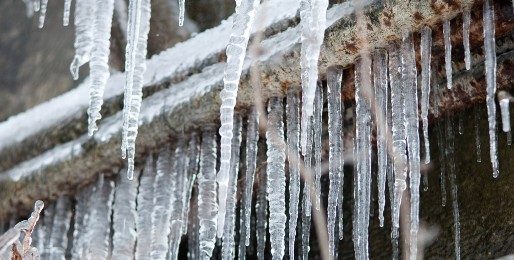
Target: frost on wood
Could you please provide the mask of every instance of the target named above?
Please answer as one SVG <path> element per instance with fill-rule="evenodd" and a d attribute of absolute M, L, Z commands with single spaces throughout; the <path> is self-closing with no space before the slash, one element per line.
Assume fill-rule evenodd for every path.
<path fill-rule="evenodd" d="M 241 216 L 243 223 L 240 228 L 242 231 L 244 228 L 244 245 L 247 246 L 250 244 L 250 236 L 251 224 L 250 219 L 251 215 L 252 203 L 253 188 L 255 176 L 257 159 L 257 152 L 258 148 L 257 144 L 259 139 L 259 134 L 258 130 L 259 122 L 259 114 L 256 107 L 252 107 L 248 119 L 246 137 L 246 159 L 245 183 L 244 200 L 242 208 L 244 209 L 244 216 L 245 217 Z"/>
<path fill-rule="evenodd" d="M 301 67 L 302 95 L 301 143 L 302 153 L 307 149 L 307 136 L 310 129 L 308 125 L 314 113 L 314 101 L 318 78 L 318 60 L 326 26 L 326 13 L 328 5 L 328 0 L 300 0 L 301 38 L 301 59 L 300 63 Z"/>
<path fill-rule="evenodd" d="M 285 173 L 285 151 L 286 145 L 284 140 L 283 106 L 282 99 L 273 97 L 269 100 L 268 109 L 268 124 L 266 133 L 267 153 L 267 184 L 266 186 L 267 200 L 269 204 L 269 228 L 271 247 L 271 254 L 274 259 L 282 259 L 284 255 L 285 245 L 286 213 L 285 215 L 285 188 L 286 184 Z"/>
<path fill-rule="evenodd" d="M 329 151 L 329 177 L 330 181 L 329 188 L 327 227 L 328 227 L 329 251 L 330 256 L 335 256 L 335 244 L 337 240 L 335 233 L 338 222 L 337 217 L 338 205 L 342 203 L 342 193 L 343 163 L 344 165 L 343 157 L 342 134 L 343 129 L 342 120 L 342 100 L 341 93 L 343 72 L 341 67 L 330 67 L 327 71 L 327 92 L 328 114 Z M 289 253 L 293 255 L 294 251 Z M 288 130 L 289 133 L 289 125 Z"/>
<path fill-rule="evenodd" d="M 483 8 L 483 22 L 484 44 L 485 61 L 486 81 L 486 90 L 487 94 L 486 98 L 486 102 L 488 118 L 489 131 L 490 147 L 490 154 L 493 173 L 493 177 L 497 178 L 499 174 L 498 163 L 497 145 L 496 126 L 496 106 L 495 102 L 497 62 L 496 54 L 494 14 L 494 8 L 490 0 L 485 0 Z"/>
<path fill-rule="evenodd" d="M 173 211 L 175 211 L 171 204 L 172 200 L 173 192 L 176 187 L 176 182 L 179 177 L 172 174 L 172 155 L 169 147 L 164 147 L 159 153 L 156 165 L 156 175 L 153 187 L 154 192 L 153 199 L 153 203 L 152 220 L 151 224 L 152 228 L 152 240 L 151 255 L 152 259 L 165 259 L 168 249 L 168 237 L 170 233 L 170 219 Z M 180 142 L 175 152 L 181 153 L 183 142 Z"/>
<path fill-rule="evenodd" d="M 136 206 L 137 193 L 138 185 L 138 181 L 130 181 L 122 174 L 123 170 L 117 175 L 117 185 L 115 189 L 115 195 L 113 207 L 113 235 L 112 242 L 113 240 L 112 259 L 132 259 L 134 252 L 136 240 L 136 221 L 137 217 Z M 135 176 L 137 180 L 139 179 L 139 171 L 137 171 Z"/>
<path fill-rule="evenodd" d="M 199 258 L 203 259 L 207 259 L 211 257 L 215 245 L 216 237 L 218 206 L 217 201 L 216 168 L 217 152 L 216 134 L 212 128 L 203 129 L 200 162 L 200 168 L 198 176 L 198 189 L 199 193 L 198 198 L 198 215 L 200 228 L 198 233 L 199 245 Z"/>
<path fill-rule="evenodd" d="M 401 50 L 402 56 L 402 86 L 404 94 L 404 113 L 406 132 L 407 147 L 409 158 L 409 177 L 410 199 L 411 203 L 410 208 L 410 259 L 417 259 L 417 251 L 419 223 L 419 197 L 420 175 L 420 151 L 418 109 L 417 76 L 415 50 L 412 33 L 406 33 L 403 37 Z"/>
<path fill-rule="evenodd" d="M 227 193 L 229 178 L 229 174 L 231 159 L 231 152 L 233 132 L 234 109 L 236 102 L 238 87 L 246 54 L 246 50 L 254 20 L 256 9 L 259 4 L 260 0 L 242 0 L 236 2 L 236 12 L 232 29 L 228 45 L 226 49 L 227 61 L 223 79 L 224 87 L 220 94 L 221 101 L 220 116 L 221 125 L 219 132 L 221 138 L 220 145 L 221 151 L 220 164 L 220 168 L 217 176 L 219 212 L 217 221 L 218 225 L 217 237 L 221 237 L 223 234 L 226 208 Z"/>
<path fill-rule="evenodd" d="M 371 69 L 371 59 L 368 54 L 363 54 L 355 61 L 355 89 L 356 111 L 356 131 L 355 148 L 356 170 L 354 187 L 355 191 L 354 206 L 354 222 L 353 239 L 355 247 L 355 259 L 369 259 L 368 233 L 370 209 L 371 179 L 371 110 L 370 106 L 372 94 Z"/>
<path fill-rule="evenodd" d="M 75 29 L 75 38 L 74 42 L 75 54 L 72 62 L 70 66 L 70 71 L 74 80 L 79 79 L 79 68 L 90 60 L 93 43 L 95 29 L 94 22 L 94 15 L 97 9 L 95 0 L 76 0 L 75 7 L 75 17 L 74 21 Z"/>
<path fill-rule="evenodd" d="M 400 209 L 403 193 L 407 186 L 406 182 L 407 174 L 406 132 L 404 121 L 404 93 L 403 84 L 401 84 L 401 67 L 398 44 L 393 43 L 388 46 L 389 62 L 389 78 L 391 89 L 391 109 L 392 121 L 391 123 L 392 129 L 393 161 L 394 175 L 394 183 L 393 187 L 394 193 L 392 207 L 392 232 L 391 236 L 393 245 L 393 257 L 397 257 L 398 251 L 399 225 Z"/>
<path fill-rule="evenodd" d="M 154 204 L 153 200 L 154 196 L 154 184 L 156 177 L 153 155 L 147 157 L 140 181 L 137 198 L 137 216 L 136 220 L 137 240 L 135 255 L 135 260 L 148 258 L 152 251 L 152 212 L 154 208 Z"/>
<path fill-rule="evenodd" d="M 463 42 L 465 58 L 465 64 L 466 70 L 470 70 L 471 68 L 471 59 L 470 42 L 470 38 L 469 40 L 470 35 L 471 15 L 471 13 L 469 9 L 465 9 L 463 13 Z"/>
<path fill-rule="evenodd" d="M 445 55 L 445 70 L 446 74 L 447 86 L 448 89 L 452 89 L 453 85 L 452 78 L 453 71 L 452 73 L 452 56 L 451 33 L 451 29 L 450 20 L 445 20 L 443 23 L 443 35 L 444 39 Z"/>
<path fill-rule="evenodd" d="M 237 191 L 237 184 L 239 168 L 240 148 L 241 142 L 242 120 L 240 115 L 236 113 L 234 123 L 234 130 L 232 146 L 232 152 L 228 187 L 227 192 L 227 198 L 225 224 L 223 234 L 222 255 L 222 259 L 234 259 L 235 249 L 235 231 L 236 213 Z"/>
<path fill-rule="evenodd" d="M 300 154 L 299 133 L 300 123 L 299 125 L 300 118 L 299 105 L 300 105 L 298 93 L 292 89 L 288 89 L 286 110 L 287 132 L 288 165 L 289 167 L 289 220 L 288 224 L 289 230 L 289 256 L 295 256 L 295 247 L 296 229 L 298 221 L 298 217 L 300 189 Z"/>
<path fill-rule="evenodd" d="M 69 229 L 72 213 L 72 206 L 71 201 L 68 197 L 62 196 L 58 198 L 55 207 L 55 214 L 53 220 L 52 228 L 49 239 L 50 241 L 50 259 L 65 259 L 65 255 L 68 243 L 68 238 L 67 234 Z"/>
<path fill-rule="evenodd" d="M 98 128 L 95 122 L 101 118 L 100 112 L 103 101 L 104 90 L 108 79 L 110 75 L 108 61 L 110 50 L 111 25 L 112 21 L 113 9 L 114 0 L 95 0 L 96 4 L 96 12 L 94 18 L 93 25 L 95 29 L 93 33 L 90 62 L 90 73 L 91 83 L 89 91 L 89 96 L 90 98 L 88 112 L 89 117 L 88 120 L 89 124 L 88 131 L 90 137 Z"/>
<path fill-rule="evenodd" d="M 86 238 L 87 243 L 85 259 L 107 259 L 109 251 L 109 247 L 112 203 L 114 192 L 114 182 L 110 181 L 104 179 L 102 174 L 98 179 L 93 192 L 92 192 L 89 210 L 90 216 L 88 220 Z"/>
<path fill-rule="evenodd" d="M 431 80 L 431 60 L 432 38 L 432 30 L 426 25 L 421 32 L 421 74 L 421 89 L 422 93 L 421 98 L 421 115 L 423 126 L 423 131 L 425 154 L 425 164 L 430 163 L 430 150 L 428 130 L 429 96 L 430 98 Z"/>
<path fill-rule="evenodd" d="M 126 72 L 125 77 L 123 119 L 122 142 L 122 158 L 128 157 L 127 177 L 131 179 L 133 178 L 135 150 L 135 143 L 138 131 L 139 115 L 141 107 L 142 98 L 143 78 L 146 68 L 147 42 L 150 25 L 150 19 L 151 11 L 150 0 L 131 0 L 129 4 L 129 14 L 125 63 L 125 68 Z"/>
<path fill-rule="evenodd" d="M 375 96 L 375 110 L 377 141 L 378 179 L 378 192 L 379 218 L 380 226 L 383 227 L 384 223 L 384 218 L 383 214 L 385 205 L 385 189 L 387 170 L 387 143 L 386 145 L 387 137 L 387 116 L 388 86 L 387 63 L 387 51 L 380 49 L 373 54 L 373 73 Z"/>

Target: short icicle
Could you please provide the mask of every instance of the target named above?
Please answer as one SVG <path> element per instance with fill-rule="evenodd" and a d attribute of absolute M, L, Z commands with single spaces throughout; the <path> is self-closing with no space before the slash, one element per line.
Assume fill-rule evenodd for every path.
<path fill-rule="evenodd" d="M 63 19 L 63 26 L 68 26 L 69 24 L 70 11 L 72 2 L 72 0 L 65 0 L 64 4 Z"/>
<path fill-rule="evenodd" d="M 452 55 L 451 34 L 451 29 L 450 20 L 445 20 L 443 23 L 443 33 L 445 52 L 445 68 L 447 83 L 447 87 L 448 89 L 452 89 L 453 85 L 452 74 L 453 74 L 452 69 Z"/>
<path fill-rule="evenodd" d="M 422 93 L 421 98 L 421 115 L 423 126 L 423 131 L 425 154 L 425 158 L 424 163 L 426 164 L 430 163 L 430 148 L 428 130 L 428 125 L 429 101 L 431 85 L 431 60 L 432 38 L 432 31 L 429 26 L 425 26 L 421 32 L 421 74 L 421 89 Z"/>
<path fill-rule="evenodd" d="M 470 33 L 471 17 L 471 13 L 469 8 L 466 8 L 463 13 L 463 42 L 465 58 L 465 64 L 466 70 L 470 70 L 471 68 L 471 61 L 470 40 Z"/>
<path fill-rule="evenodd" d="M 38 27 L 39 29 L 43 28 L 45 20 L 46 13 L 48 5 L 48 0 L 41 0 L 40 3 L 40 10 L 39 8 L 40 13 Z"/>
<path fill-rule="evenodd" d="M 289 254 L 291 259 L 293 259 L 295 255 L 295 247 L 296 229 L 298 222 L 298 216 L 300 189 L 300 163 L 299 130 L 300 126 L 299 95 L 293 88 L 289 88 L 287 95 L 287 108 L 286 112 L 287 128 L 287 138 L 288 156 L 289 174 L 290 178 L 289 185 L 289 221 L 288 225 L 289 229 Z"/>
<path fill-rule="evenodd" d="M 236 2 L 236 12 L 229 43 L 226 49 L 227 61 L 223 79 L 224 87 L 220 94 L 221 101 L 220 116 L 221 126 L 218 133 L 221 135 L 220 148 L 221 152 L 220 157 L 220 169 L 217 175 L 219 212 L 217 221 L 218 223 L 217 237 L 221 238 L 223 234 L 226 208 L 227 193 L 229 178 L 229 174 L 231 159 L 231 152 L 233 132 L 234 109 L 236 102 L 239 82 L 241 75 L 247 47 L 254 21 L 256 10 L 261 0 L 241 0 Z"/>
<path fill-rule="evenodd" d="M 185 14 L 185 0 L 179 0 L 179 26 L 183 26 Z"/>
<path fill-rule="evenodd" d="M 342 135 L 343 131 L 342 118 L 342 99 L 341 95 L 343 70 L 342 67 L 333 66 L 328 68 L 327 73 L 327 88 L 328 118 L 329 148 L 329 189 L 327 226 L 329 243 L 329 255 L 335 258 L 336 249 L 335 244 L 338 240 L 335 236 L 337 224 L 338 205 L 342 203 L 342 189 L 343 167 L 344 161 L 343 156 Z"/>
<path fill-rule="evenodd" d="M 212 255 L 215 246 L 216 238 L 217 222 L 216 220 L 218 212 L 216 176 L 217 145 L 215 132 L 213 127 L 208 127 L 203 130 L 202 137 L 202 141 L 200 159 L 200 167 L 198 177 L 198 215 L 200 228 L 198 233 L 199 245 L 199 259 L 209 259 Z"/>
<path fill-rule="evenodd" d="M 387 157 L 388 157 L 386 144 L 387 138 L 387 127 L 386 116 L 388 112 L 387 109 L 388 85 L 387 64 L 387 52 L 382 49 L 377 49 L 373 55 L 373 70 L 375 105 L 375 110 L 377 141 L 378 178 L 377 176 L 378 189 L 379 219 L 380 227 L 383 227 L 384 223 L 385 192 L 387 165 Z"/>
<path fill-rule="evenodd" d="M 154 159 L 152 155 L 151 155 L 146 158 L 146 160 L 140 181 L 137 197 L 137 209 L 136 207 L 137 214 L 136 223 L 137 237 L 137 241 L 135 253 L 135 259 L 140 260 L 148 258 L 152 251 L 152 213 L 154 206 L 153 197 L 154 199 L 154 185 L 156 174 L 155 170 Z"/>
<path fill-rule="evenodd" d="M 79 67 L 90 61 L 95 29 L 94 24 L 94 13 L 96 13 L 96 0 L 76 0 L 75 3 L 74 21 L 75 29 L 75 38 L 74 43 L 75 53 L 74 58 L 70 66 L 70 71 L 74 80 L 79 79 Z"/>
<path fill-rule="evenodd" d="M 112 240 L 113 244 L 112 259 L 117 260 L 129 259 L 133 257 L 136 241 L 136 221 L 137 217 L 136 206 L 136 202 L 138 190 L 138 181 L 129 181 L 122 172 L 126 172 L 123 170 L 117 175 L 117 184 L 115 190 L 115 194 L 113 208 L 113 229 L 114 231 Z M 137 171 L 135 176 L 137 180 L 141 171 Z"/>
<path fill-rule="evenodd" d="M 486 84 L 487 84 L 486 90 L 487 94 L 486 98 L 486 102 L 488 118 L 489 131 L 490 147 L 490 154 L 493 173 L 493 177 L 497 178 L 499 174 L 498 163 L 497 145 L 496 124 L 496 104 L 495 104 L 497 61 L 496 55 L 495 32 L 495 27 L 494 8 L 490 0 L 485 0 L 483 8 L 483 23 L 485 63 Z"/>
<path fill-rule="evenodd" d="M 371 69 L 371 59 L 369 54 L 363 54 L 355 61 L 355 88 L 356 110 L 356 137 L 355 141 L 356 145 L 356 169 L 354 189 L 356 189 L 355 193 L 354 216 L 354 233 L 353 238 L 355 246 L 355 259 L 369 259 L 368 233 L 370 204 L 371 185 L 371 110 L 370 106 L 372 94 Z"/>
<path fill-rule="evenodd" d="M 268 109 L 268 125 L 266 133 L 267 153 L 267 187 L 266 191 L 269 208 L 269 228 L 271 247 L 271 252 L 273 259 L 282 259 L 285 251 L 285 238 L 286 222 L 287 218 L 285 212 L 285 197 L 286 193 L 285 189 L 286 185 L 285 170 L 285 151 L 286 145 L 284 139 L 283 106 L 281 98 L 274 97 L 269 100 Z"/>

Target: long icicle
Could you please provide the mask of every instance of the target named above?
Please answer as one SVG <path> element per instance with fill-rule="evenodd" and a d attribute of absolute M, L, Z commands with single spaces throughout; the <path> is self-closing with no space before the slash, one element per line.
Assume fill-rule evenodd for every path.
<path fill-rule="evenodd" d="M 183 214 L 186 192 L 188 188 L 187 179 L 188 175 L 187 168 L 187 159 L 188 157 L 187 148 L 184 136 L 180 136 L 177 147 L 175 150 L 175 154 L 173 158 L 173 163 L 171 175 L 173 176 L 170 187 L 171 189 L 171 194 L 170 199 L 171 199 L 170 221 L 171 221 L 168 239 L 169 246 L 167 252 L 170 259 L 177 259 L 179 246 L 184 228 Z M 162 256 L 164 257 L 167 255 L 163 253 Z"/>
<path fill-rule="evenodd" d="M 46 13 L 48 5 L 48 0 L 41 0 L 40 3 L 40 13 L 38 27 L 39 29 L 43 28 L 45 20 Z"/>
<path fill-rule="evenodd" d="M 287 94 L 287 108 L 286 112 L 287 126 L 287 140 L 288 154 L 289 176 L 290 179 L 289 184 L 289 225 L 288 223 L 289 231 L 289 254 L 291 259 L 293 259 L 295 255 L 295 247 L 296 229 L 298 221 L 299 198 L 300 190 L 300 165 L 299 128 L 299 121 L 300 117 L 299 106 L 299 95 L 290 87 Z"/>
<path fill-rule="evenodd" d="M 72 213 L 72 206 L 71 201 L 68 197 L 60 196 L 57 201 L 55 207 L 55 214 L 53 219 L 52 230 L 49 238 L 51 246 L 50 259 L 64 259 L 68 243 L 68 237 L 67 235 L 70 225 Z"/>
<path fill-rule="evenodd" d="M 241 0 L 236 2 L 236 13 L 233 24 L 232 31 L 226 51 L 227 61 L 223 79 L 224 83 L 224 87 L 220 94 L 221 99 L 220 116 L 221 125 L 219 132 L 221 137 L 220 146 L 221 150 L 220 161 L 220 169 L 217 175 L 219 212 L 218 217 L 218 227 L 217 236 L 221 238 L 223 234 L 226 208 L 226 201 L 229 178 L 229 173 L 231 158 L 231 151 L 233 132 L 233 119 L 239 82 L 241 76 L 243 63 L 246 55 L 246 50 L 253 25 L 257 6 L 261 2 L 258 0 Z"/>
<path fill-rule="evenodd" d="M 76 0 L 74 17 L 75 33 L 75 38 L 74 43 L 75 53 L 74 58 L 70 65 L 70 71 L 74 80 L 79 79 L 79 67 L 90 61 L 95 28 L 94 25 L 94 15 L 96 12 L 96 0 Z"/>
<path fill-rule="evenodd" d="M 369 259 L 368 233 L 370 204 L 371 162 L 371 110 L 370 106 L 372 94 L 371 69 L 371 58 L 367 52 L 358 58 L 355 63 L 355 88 L 356 110 L 356 157 L 357 169 L 354 188 L 356 192 L 354 211 L 354 224 L 356 228 L 354 232 L 355 255 L 356 259 Z"/>
<path fill-rule="evenodd" d="M 321 46 L 323 41 L 326 24 L 326 12 L 328 5 L 328 0 L 301 0 L 300 4 L 301 34 L 301 69 L 302 91 L 301 145 L 302 153 L 304 156 L 307 148 L 307 140 L 310 129 L 309 125 L 311 121 L 310 117 L 314 115 L 314 101 L 318 78 L 318 62 Z"/>
<path fill-rule="evenodd" d="M 308 182 L 304 182 L 302 197 L 302 233 L 301 237 L 302 247 L 302 259 L 308 259 L 310 249 L 309 242 L 310 238 L 311 212 L 312 208 L 311 197 L 311 191 L 312 187 Z M 310 170 L 304 170 L 303 175 L 311 174 L 313 153 L 313 134 L 312 121 L 311 123 L 306 124 L 309 129 L 307 135 L 307 144 L 306 149 L 302 149 L 302 153 L 304 153 L 304 158 L 303 156 L 305 166 L 304 168 Z M 312 178 L 312 176 L 307 176 L 304 178 Z M 312 120 L 314 118 L 310 117 L 308 120 Z"/>
<path fill-rule="evenodd" d="M 314 168 L 315 176 L 314 180 L 315 192 L 316 210 L 320 211 L 321 184 L 322 164 L 321 166 L 322 154 L 322 127 L 323 123 L 322 119 L 324 94 L 323 88 L 320 81 L 319 82 L 315 97 L 314 104 L 313 130 L 314 146 L 314 154 L 315 164 Z"/>
<path fill-rule="evenodd" d="M 329 255 L 334 258 L 336 251 L 335 244 L 337 240 L 335 236 L 338 206 L 342 202 L 341 193 L 342 188 L 341 181 L 343 173 L 343 163 L 344 165 L 342 146 L 342 101 L 341 92 L 343 71 L 341 67 L 330 67 L 327 71 L 327 88 L 328 118 L 329 148 L 329 177 L 330 181 L 329 186 L 328 211 L 327 224 L 328 222 Z"/>
<path fill-rule="evenodd" d="M 150 21 L 151 11 L 150 0 L 132 0 L 130 5 L 132 5 L 132 1 L 141 1 L 140 10 L 140 19 L 138 23 L 134 8 L 135 6 L 129 6 L 129 21 L 129 30 L 128 39 L 132 39 L 131 44 L 127 43 L 126 64 L 126 77 L 124 99 L 123 121 L 122 142 L 122 158 L 128 157 L 127 177 L 131 180 L 133 178 L 135 154 L 135 143 L 138 131 L 139 116 L 143 94 L 142 92 L 144 72 L 146 71 L 147 40 L 150 27 Z M 133 60 L 128 61 L 129 58 Z"/>
<path fill-rule="evenodd" d="M 466 70 L 470 70 L 471 68 L 471 59 L 470 42 L 470 38 L 469 40 L 470 34 L 471 14 L 470 9 L 466 8 L 463 13 L 463 42 L 465 58 L 465 64 Z"/>
<path fill-rule="evenodd" d="M 268 125 L 266 133 L 267 145 L 267 200 L 269 204 L 269 228 L 271 247 L 271 254 L 274 259 L 283 259 L 285 248 L 285 236 L 286 222 L 287 218 L 285 212 L 285 189 L 286 185 L 285 172 L 285 151 L 286 145 L 284 140 L 283 106 L 281 98 L 274 97 L 270 99 L 268 106 Z"/>
<path fill-rule="evenodd" d="M 460 218 L 459 214 L 458 193 L 458 188 L 457 184 L 454 158 L 455 154 L 454 147 L 454 137 L 452 121 L 447 115 L 446 122 L 446 132 L 448 136 L 447 141 L 446 139 L 447 147 L 445 150 L 445 155 L 448 160 L 449 177 L 450 181 L 451 188 L 452 206 L 453 217 L 454 223 L 454 241 L 455 255 L 455 259 L 460 260 L 461 253 L 460 250 Z"/>
<path fill-rule="evenodd" d="M 392 207 L 392 212 L 393 216 L 392 221 L 392 232 L 391 236 L 393 245 L 393 258 L 398 258 L 399 221 L 400 215 L 400 209 L 403 193 L 408 185 L 406 184 L 407 170 L 406 136 L 404 120 L 404 91 L 401 82 L 401 74 L 400 76 L 401 66 L 398 49 L 398 45 L 396 43 L 392 43 L 388 48 L 389 58 L 389 77 L 391 89 L 391 100 L 393 152 L 394 184 L 394 193 Z"/>
<path fill-rule="evenodd" d="M 495 27 L 494 8 L 490 1 L 491 0 L 484 0 L 483 17 L 484 48 L 485 58 L 486 80 L 487 87 L 486 88 L 487 93 L 486 100 L 488 118 L 490 145 L 490 154 L 493 173 L 493 177 L 497 178 L 499 174 L 498 163 L 497 147 L 496 124 L 496 106 L 495 102 L 497 61 L 496 55 L 495 32 Z"/>
<path fill-rule="evenodd" d="M 451 29 L 450 20 L 445 20 L 443 23 L 443 35 L 444 39 L 445 55 L 445 68 L 447 83 L 447 87 L 448 89 L 452 89 L 453 85 L 452 74 L 453 74 L 452 69 L 452 55 L 451 34 Z"/>
<path fill-rule="evenodd" d="M 211 126 L 203 130 L 202 139 L 200 161 L 200 167 L 198 177 L 198 206 L 199 230 L 198 234 L 199 246 L 199 259 L 209 259 L 212 255 L 213 250 L 215 246 L 217 223 L 216 219 L 218 212 L 218 207 L 216 189 L 216 155 L 217 148 L 216 135 L 214 130 Z"/>
<path fill-rule="evenodd" d="M 135 253 L 135 260 L 141 260 L 146 258 L 152 253 L 152 213 L 154 206 L 153 197 L 154 199 L 154 184 L 156 175 L 153 156 L 151 155 L 146 158 L 145 164 L 140 181 L 137 197 L 137 209 L 136 207 L 137 214 L 136 223 L 137 237 L 137 241 Z"/>
<path fill-rule="evenodd" d="M 267 237 L 267 207 L 266 193 L 267 179 L 266 173 L 261 171 L 257 176 L 258 180 L 258 186 L 256 202 L 256 229 L 257 251 L 257 260 L 264 260 L 265 256 L 265 249 Z"/>
<path fill-rule="evenodd" d="M 429 96 L 430 98 L 431 80 L 431 60 L 432 38 L 432 31 L 429 26 L 425 26 L 421 32 L 421 71 L 421 89 L 422 93 L 421 102 L 421 114 L 423 126 L 423 131 L 425 154 L 425 164 L 430 163 L 430 148 L 428 130 Z"/>
<path fill-rule="evenodd" d="M 223 238 L 222 251 L 222 258 L 227 260 L 234 259 L 235 253 L 235 232 L 236 214 L 237 192 L 237 184 L 239 169 L 240 147 L 241 143 L 242 121 L 241 115 L 235 114 L 234 127 L 234 132 L 232 146 L 232 151 L 228 190 L 227 191 L 227 206 Z"/>
<path fill-rule="evenodd" d="M 187 222 L 190 208 L 190 204 L 192 193 L 193 187 L 196 180 L 199 166 L 200 147 L 199 138 L 197 133 L 193 132 L 189 140 L 187 153 L 186 177 L 187 182 L 185 185 L 183 200 L 182 218 L 183 224 L 182 234 L 185 235 L 187 234 Z"/>
<path fill-rule="evenodd" d="M 378 169 L 378 192 L 379 218 L 380 226 L 383 227 L 384 223 L 384 218 L 383 214 L 385 206 L 385 190 L 387 166 L 387 148 L 386 144 L 387 136 L 387 126 L 386 119 L 387 111 L 388 81 L 387 74 L 387 54 L 385 50 L 379 48 L 373 55 L 373 64 L 375 99 L 375 109 L 377 133 L 377 147 Z"/>
<path fill-rule="evenodd" d="M 402 82 L 405 95 L 404 101 L 404 105 L 407 139 L 407 147 L 409 158 L 409 175 L 410 197 L 411 204 L 410 207 L 410 259 L 414 260 L 417 259 L 418 229 L 419 231 L 419 206 L 420 166 L 420 152 L 418 108 L 417 81 L 417 76 L 415 51 L 412 33 L 409 33 L 403 36 L 402 47 Z"/>
<path fill-rule="evenodd" d="M 475 136 L 476 156 L 476 161 L 480 163 L 482 161 L 481 148 L 480 131 L 479 122 L 480 118 L 479 117 L 479 113 L 481 109 L 479 107 L 475 107 L 474 110 L 474 118 Z"/>

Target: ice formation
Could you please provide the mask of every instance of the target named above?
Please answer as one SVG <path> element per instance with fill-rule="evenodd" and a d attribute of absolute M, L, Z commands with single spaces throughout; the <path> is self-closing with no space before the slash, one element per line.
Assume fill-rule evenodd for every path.
<path fill-rule="evenodd" d="M 428 131 L 428 124 L 429 102 L 430 93 L 431 85 L 431 60 L 432 38 L 432 30 L 426 25 L 421 31 L 421 89 L 422 93 L 421 100 L 421 115 L 423 127 L 423 131 L 425 154 L 425 164 L 430 163 L 430 149 Z"/>
<path fill-rule="evenodd" d="M 241 0 L 236 2 L 236 14 L 228 45 L 226 49 L 227 61 L 223 79 L 224 87 L 220 94 L 221 101 L 220 116 L 221 125 L 219 132 L 221 137 L 220 146 L 221 150 L 220 161 L 220 169 L 217 175 L 219 212 L 217 217 L 218 227 L 217 236 L 221 238 L 223 234 L 226 208 L 227 193 L 229 178 L 229 174 L 231 159 L 231 152 L 233 132 L 233 120 L 239 82 L 241 75 L 247 47 L 257 8 L 259 4 L 260 0 Z"/>
<path fill-rule="evenodd" d="M 63 24 L 64 26 L 68 26 L 69 24 L 70 11 L 72 2 L 72 0 L 65 0 L 64 4 L 63 19 Z"/>
<path fill-rule="evenodd" d="M 451 33 L 451 29 L 450 20 L 445 20 L 443 23 L 443 35 L 444 39 L 445 55 L 445 68 L 447 83 L 447 87 L 448 89 L 452 89 L 453 85 L 452 73 L 452 52 Z"/>

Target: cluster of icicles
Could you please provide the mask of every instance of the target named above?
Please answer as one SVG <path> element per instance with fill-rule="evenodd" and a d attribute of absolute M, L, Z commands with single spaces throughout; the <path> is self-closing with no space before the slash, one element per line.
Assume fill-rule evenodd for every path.
<path fill-rule="evenodd" d="M 130 0 L 128 7 L 128 21 L 123 20 L 127 17 L 127 8 L 125 0 L 75 0 L 75 15 L 74 19 L 75 31 L 75 55 L 70 67 L 70 71 L 74 80 L 79 79 L 79 68 L 89 62 L 90 74 L 90 99 L 88 111 L 89 119 L 89 125 L 88 129 L 89 135 L 93 135 L 98 128 L 96 123 L 101 117 L 100 111 L 103 103 L 104 90 L 110 74 L 108 62 L 110 50 L 110 41 L 113 12 L 116 11 L 122 29 L 127 38 L 125 65 L 126 79 L 125 83 L 124 98 L 122 141 L 122 158 L 128 157 L 128 165 L 127 174 L 129 179 L 133 179 L 135 150 L 135 141 L 137 136 L 139 115 L 142 98 L 143 76 L 146 69 L 147 41 L 150 27 L 151 5 L 150 0 Z M 48 4 L 48 0 L 23 0 L 26 5 L 28 16 L 33 16 L 34 12 L 40 12 L 38 28 L 43 28 Z M 68 27 L 72 0 L 65 0 L 64 4 L 63 25 Z M 183 25 L 185 10 L 185 0 L 179 0 L 179 26 Z"/>

